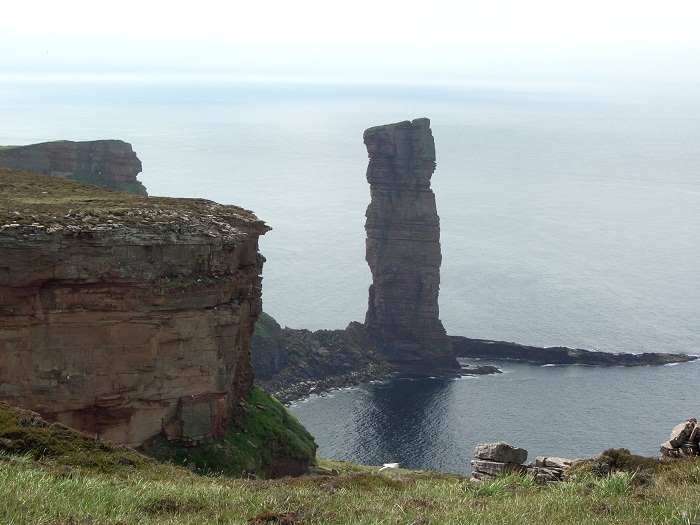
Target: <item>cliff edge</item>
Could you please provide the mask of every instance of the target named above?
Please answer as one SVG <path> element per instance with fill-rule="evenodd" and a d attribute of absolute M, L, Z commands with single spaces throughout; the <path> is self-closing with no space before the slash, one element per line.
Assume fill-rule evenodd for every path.
<path fill-rule="evenodd" d="M 0 396 L 0 400 L 39 411 L 44 417 L 118 443 L 136 446 L 158 435 L 195 444 L 207 436 L 220 436 L 242 398 L 248 394 L 253 382 L 249 348 L 255 323 L 261 311 L 261 275 L 263 257 L 258 252 L 258 238 L 270 229 L 249 211 L 200 199 L 157 198 L 123 194 L 72 181 L 0 168 Z"/>
<path fill-rule="evenodd" d="M 119 140 L 103 140 L 76 142 L 63 140 L 23 146 L 0 146 L 0 166 L 39 174 L 84 182 L 111 189 L 139 195 L 147 195 L 146 189 L 141 182 L 137 180 L 137 176 L 142 170 L 142 164 L 130 144 Z"/>

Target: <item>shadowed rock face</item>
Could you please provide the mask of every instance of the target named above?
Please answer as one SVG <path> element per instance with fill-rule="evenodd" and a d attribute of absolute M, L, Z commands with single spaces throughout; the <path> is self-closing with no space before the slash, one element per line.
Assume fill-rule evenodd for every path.
<path fill-rule="evenodd" d="M 371 200 L 366 213 L 366 258 L 371 270 L 373 281 L 369 291 L 369 305 L 365 322 L 367 335 L 371 342 L 386 355 L 388 359 L 409 371 L 426 371 L 438 368 L 459 369 L 451 345 L 439 317 L 438 301 L 441 259 L 439 222 L 434 195 L 430 187 L 430 180 L 435 168 L 435 145 L 427 118 L 370 128 L 363 134 L 369 157 L 367 179 L 370 184 Z"/>
<path fill-rule="evenodd" d="M 58 141 L 23 146 L 0 148 L 0 166 L 45 175 L 84 182 L 124 192 L 141 195 L 147 195 L 146 189 L 136 177 L 142 170 L 142 164 L 129 144 L 120 140 L 99 140 L 86 142 Z"/>

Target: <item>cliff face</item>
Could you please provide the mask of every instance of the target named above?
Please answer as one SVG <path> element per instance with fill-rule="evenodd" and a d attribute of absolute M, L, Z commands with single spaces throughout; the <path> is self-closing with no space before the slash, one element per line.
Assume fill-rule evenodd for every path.
<path fill-rule="evenodd" d="M 151 198 L 117 194 L 83 184 L 0 169 L 0 400 L 35 410 L 45 417 L 118 443 L 137 445 L 163 432 L 168 438 L 194 442 L 222 432 L 241 396 L 247 395 L 253 380 L 248 349 L 256 320 L 261 311 L 261 257 L 258 253 L 258 238 L 269 228 L 248 211 L 203 200 Z"/>
<path fill-rule="evenodd" d="M 140 195 L 146 195 L 146 189 L 136 177 L 142 170 L 142 164 L 129 144 L 120 140 L 99 140 L 86 142 L 58 141 L 22 146 L 0 148 L 0 166 L 34 173 L 90 183 L 99 186 Z"/>
<path fill-rule="evenodd" d="M 369 291 L 369 305 L 365 323 L 367 336 L 390 360 L 408 369 L 415 368 L 422 371 L 437 367 L 459 369 L 451 345 L 439 317 L 438 299 L 441 261 L 439 224 L 434 195 L 430 187 L 430 180 L 435 168 L 435 148 L 428 118 L 370 128 L 363 134 L 369 157 L 367 179 L 370 184 L 371 200 L 366 213 L 366 258 L 371 270 L 373 281 Z"/>

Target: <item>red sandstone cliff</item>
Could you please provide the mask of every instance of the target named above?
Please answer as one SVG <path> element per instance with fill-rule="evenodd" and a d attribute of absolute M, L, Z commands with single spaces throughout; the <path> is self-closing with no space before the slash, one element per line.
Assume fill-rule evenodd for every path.
<path fill-rule="evenodd" d="M 261 257 L 258 252 L 258 237 L 270 229 L 248 211 L 203 200 L 155 198 L 125 195 L 65 180 L 0 169 L 0 400 L 32 409 L 49 418 L 118 443 L 137 445 L 161 433 L 171 438 L 193 442 L 222 431 L 239 400 L 253 386 L 249 347 L 255 322 L 261 311 Z"/>
<path fill-rule="evenodd" d="M 369 291 L 369 305 L 365 321 L 366 333 L 371 342 L 393 362 L 406 370 L 424 372 L 436 368 L 459 369 L 450 341 L 439 318 L 438 300 L 441 262 L 439 219 L 437 214 L 434 194 L 430 187 L 430 180 L 435 168 L 435 145 L 427 118 L 370 128 L 363 134 L 369 157 L 367 179 L 370 184 L 371 200 L 366 212 L 366 258 L 371 270 L 373 282 Z"/>
<path fill-rule="evenodd" d="M 86 182 L 99 186 L 140 195 L 147 195 L 146 189 L 136 177 L 142 170 L 142 164 L 129 144 L 120 140 L 98 140 L 85 142 L 58 141 L 22 146 L 0 148 L 0 166 L 45 175 Z"/>

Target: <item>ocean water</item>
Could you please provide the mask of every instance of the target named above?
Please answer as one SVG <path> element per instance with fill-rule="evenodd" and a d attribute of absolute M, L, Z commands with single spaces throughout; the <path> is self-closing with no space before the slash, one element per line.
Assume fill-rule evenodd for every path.
<path fill-rule="evenodd" d="M 634 85 L 511 85 L 431 86 L 252 83 L 225 81 L 32 81 L 13 78 L 0 81 L 0 144 L 25 144 L 57 139 L 84 140 L 118 138 L 131 143 L 145 166 L 140 178 L 152 195 L 206 198 L 251 209 L 274 228 L 260 242 L 267 261 L 264 271 L 264 308 L 283 325 L 298 328 L 341 328 L 364 317 L 371 277 L 364 259 L 364 214 L 369 198 L 362 131 L 371 126 L 420 117 L 430 117 L 437 150 L 437 169 L 432 181 L 441 222 L 443 264 L 440 298 L 441 318 L 449 333 L 544 346 L 556 345 L 625 352 L 654 351 L 700 353 L 700 89 L 678 86 L 649 89 Z M 542 453 L 579 455 L 597 451 L 603 446 L 626 445 L 641 453 L 652 453 L 678 419 L 699 415 L 699 404 L 689 393 L 697 372 L 694 364 L 654 369 L 590 369 L 582 367 L 535 367 L 507 364 L 508 374 L 455 381 L 396 382 L 337 393 L 294 406 L 294 411 L 315 434 L 325 455 L 365 461 L 388 461 L 391 450 L 402 450 L 416 468 L 457 469 L 443 462 L 449 449 L 469 456 L 474 440 L 513 439 Z M 410 394 L 418 398 L 412 426 L 398 425 L 405 437 L 390 436 L 399 399 Z M 312 417 L 335 412 L 356 426 L 329 425 Z M 562 420 L 575 438 L 557 431 Z"/>
<path fill-rule="evenodd" d="M 629 368 L 600 368 L 584 366 L 542 366 L 511 362 L 491 361 L 504 372 L 497 375 L 464 377 L 456 380 L 436 378 L 394 380 L 386 383 L 373 383 L 336 391 L 297 402 L 290 409 L 317 439 L 320 454 L 326 457 L 372 465 L 396 461 L 406 468 L 470 474 L 474 448 L 477 444 L 504 441 L 528 450 L 530 461 L 537 456 L 555 456 L 575 459 L 591 457 L 609 448 L 626 448 L 637 454 L 655 456 L 675 425 L 698 414 L 698 403 L 685 394 L 685 388 L 696 381 L 700 368 L 698 363 L 657 367 Z"/>

